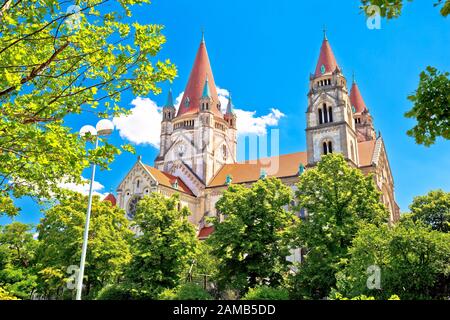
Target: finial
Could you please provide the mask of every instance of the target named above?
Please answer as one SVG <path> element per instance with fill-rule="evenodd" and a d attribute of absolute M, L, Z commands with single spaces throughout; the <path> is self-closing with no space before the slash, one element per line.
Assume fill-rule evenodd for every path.
<path fill-rule="evenodd" d="M 323 27 L 323 30 L 324 40 L 328 40 L 327 37 L 327 33 L 326 35 L 327 29 L 325 24 Z"/>
<path fill-rule="evenodd" d="M 355 84 L 356 82 L 355 73 L 353 70 L 352 77 L 352 83 Z"/>
<path fill-rule="evenodd" d="M 142 160 L 142 156 L 140 155 L 138 155 L 138 161 L 140 162 Z"/>
<path fill-rule="evenodd" d="M 205 43 L 204 30 L 203 26 L 201 30 L 202 36 L 202 38 L 201 42 L 204 43 Z"/>

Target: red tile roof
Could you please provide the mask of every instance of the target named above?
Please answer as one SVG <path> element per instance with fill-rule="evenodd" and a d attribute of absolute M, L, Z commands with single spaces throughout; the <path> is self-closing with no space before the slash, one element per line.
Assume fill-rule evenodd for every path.
<path fill-rule="evenodd" d="M 256 181 L 260 178 L 262 168 L 266 170 L 268 176 L 273 176 L 279 178 L 284 178 L 296 176 L 299 172 L 299 167 L 301 163 L 305 165 L 307 164 L 307 152 L 298 152 L 296 153 L 282 155 L 258 160 L 254 162 L 244 162 L 224 165 L 213 178 L 208 185 L 208 187 L 217 187 L 226 185 L 227 175 L 231 176 L 232 180 L 232 183 L 248 183 Z M 358 149 L 360 161 L 360 166 L 370 166 L 372 163 L 372 159 L 375 147 L 376 140 L 371 140 L 358 143 Z M 277 168 L 274 173 L 267 166 L 268 162 Z"/>
<path fill-rule="evenodd" d="M 301 163 L 305 165 L 307 164 L 307 156 L 306 152 L 298 152 L 296 153 L 283 155 L 262 159 L 255 161 L 249 161 L 238 163 L 224 165 L 210 182 L 207 187 L 214 187 L 226 185 L 226 177 L 230 175 L 233 183 L 241 183 L 257 181 L 260 177 L 262 169 L 266 170 L 268 176 L 274 176 L 280 178 L 285 177 L 289 177 L 297 175 L 299 171 L 299 167 Z M 271 166 L 274 169 L 270 169 Z"/>
<path fill-rule="evenodd" d="M 117 201 L 115 197 L 112 193 L 109 193 L 103 200 L 103 201 L 107 201 L 111 202 L 112 206 L 116 206 Z"/>
<path fill-rule="evenodd" d="M 198 239 L 202 240 L 208 238 L 214 231 L 215 230 L 213 226 L 208 226 L 210 227 L 204 227 L 201 229 L 200 230 L 198 234 Z"/>
<path fill-rule="evenodd" d="M 371 165 L 376 143 L 376 140 L 369 140 L 371 141 L 366 141 L 358 143 L 358 147 L 359 161 L 360 166 L 369 166 Z"/>
<path fill-rule="evenodd" d="M 354 81 L 353 83 L 350 94 L 350 99 L 352 107 L 354 107 L 356 113 L 360 113 L 367 110 L 367 108 L 360 92 L 358 85 Z"/>
<path fill-rule="evenodd" d="M 190 114 L 199 112 L 200 106 L 200 102 L 205 84 L 206 78 L 208 78 L 209 86 L 211 97 L 214 101 L 214 106 L 211 106 L 210 110 L 218 116 L 222 116 L 221 111 L 216 106 L 219 101 L 213 75 L 207 51 L 205 42 L 202 40 L 195 59 L 194 65 L 189 78 L 177 115 L 178 117 L 184 114 Z M 186 101 L 189 101 L 189 105 L 186 107 Z"/>
<path fill-rule="evenodd" d="M 315 75 L 316 77 L 320 76 L 325 73 L 333 73 L 338 66 L 334 54 L 328 41 L 325 37 L 324 39 L 321 48 L 318 62 L 317 63 L 315 71 Z M 323 74 L 322 71 L 322 66 L 326 67 L 325 68 L 325 72 Z"/>

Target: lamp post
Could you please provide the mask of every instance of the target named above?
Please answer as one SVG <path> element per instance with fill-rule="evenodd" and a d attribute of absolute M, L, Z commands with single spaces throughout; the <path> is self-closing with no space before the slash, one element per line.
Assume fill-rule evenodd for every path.
<path fill-rule="evenodd" d="M 93 183 L 95 179 L 95 174 L 96 166 L 93 162 L 92 167 L 90 183 L 89 191 L 88 204 L 84 233 L 81 257 L 80 262 L 80 267 L 78 275 L 77 284 L 76 300 L 81 300 L 82 289 L 86 256 L 89 230 L 90 219 L 92 204 L 92 199 Z M 98 146 L 99 142 L 99 137 L 106 136 L 110 135 L 114 128 L 113 124 L 110 120 L 104 119 L 98 122 L 95 128 L 89 125 L 83 126 L 80 130 L 80 136 L 84 137 L 88 134 L 94 138 L 95 138 L 95 150 Z"/>

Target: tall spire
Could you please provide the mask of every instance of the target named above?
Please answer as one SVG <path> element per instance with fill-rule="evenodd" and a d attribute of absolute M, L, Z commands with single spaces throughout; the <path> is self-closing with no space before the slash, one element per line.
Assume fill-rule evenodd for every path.
<path fill-rule="evenodd" d="M 326 34 L 326 30 L 324 30 L 324 37 L 320 51 L 319 59 L 318 60 L 314 74 L 316 78 L 325 74 L 334 72 L 338 65 L 336 61 L 335 57 L 328 40 Z"/>
<path fill-rule="evenodd" d="M 172 89 L 170 88 L 168 93 L 167 100 L 167 101 L 164 107 L 167 108 L 175 107 L 174 106 L 173 97 L 172 93 Z"/>
<path fill-rule="evenodd" d="M 353 82 L 350 94 L 350 101 L 355 113 L 361 113 L 368 110 L 360 92 L 360 91 L 355 79 L 353 79 Z"/>
<path fill-rule="evenodd" d="M 202 98 L 205 85 L 205 75 L 208 79 L 209 96 L 215 103 L 219 103 L 216 87 L 205 43 L 203 36 L 196 55 L 196 56 L 192 70 L 182 98 L 180 106 L 178 110 L 177 117 L 186 114 L 191 114 L 198 113 L 200 109 L 200 99 Z M 222 116 L 222 115 L 219 109 L 214 107 L 209 109 L 218 116 Z"/>

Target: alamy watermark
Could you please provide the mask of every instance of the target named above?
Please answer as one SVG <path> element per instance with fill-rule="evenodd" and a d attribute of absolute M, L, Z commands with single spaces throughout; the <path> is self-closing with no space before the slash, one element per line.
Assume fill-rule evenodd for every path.
<path fill-rule="evenodd" d="M 367 16 L 366 24 L 368 29 L 372 30 L 377 29 L 377 30 L 381 29 L 381 10 L 379 6 L 375 5 L 371 5 L 366 8 L 365 12 Z"/>
<path fill-rule="evenodd" d="M 367 273 L 368 277 L 366 283 L 367 287 L 370 291 L 375 289 L 380 290 L 381 288 L 381 268 L 376 265 L 372 265 L 367 268 Z"/>

